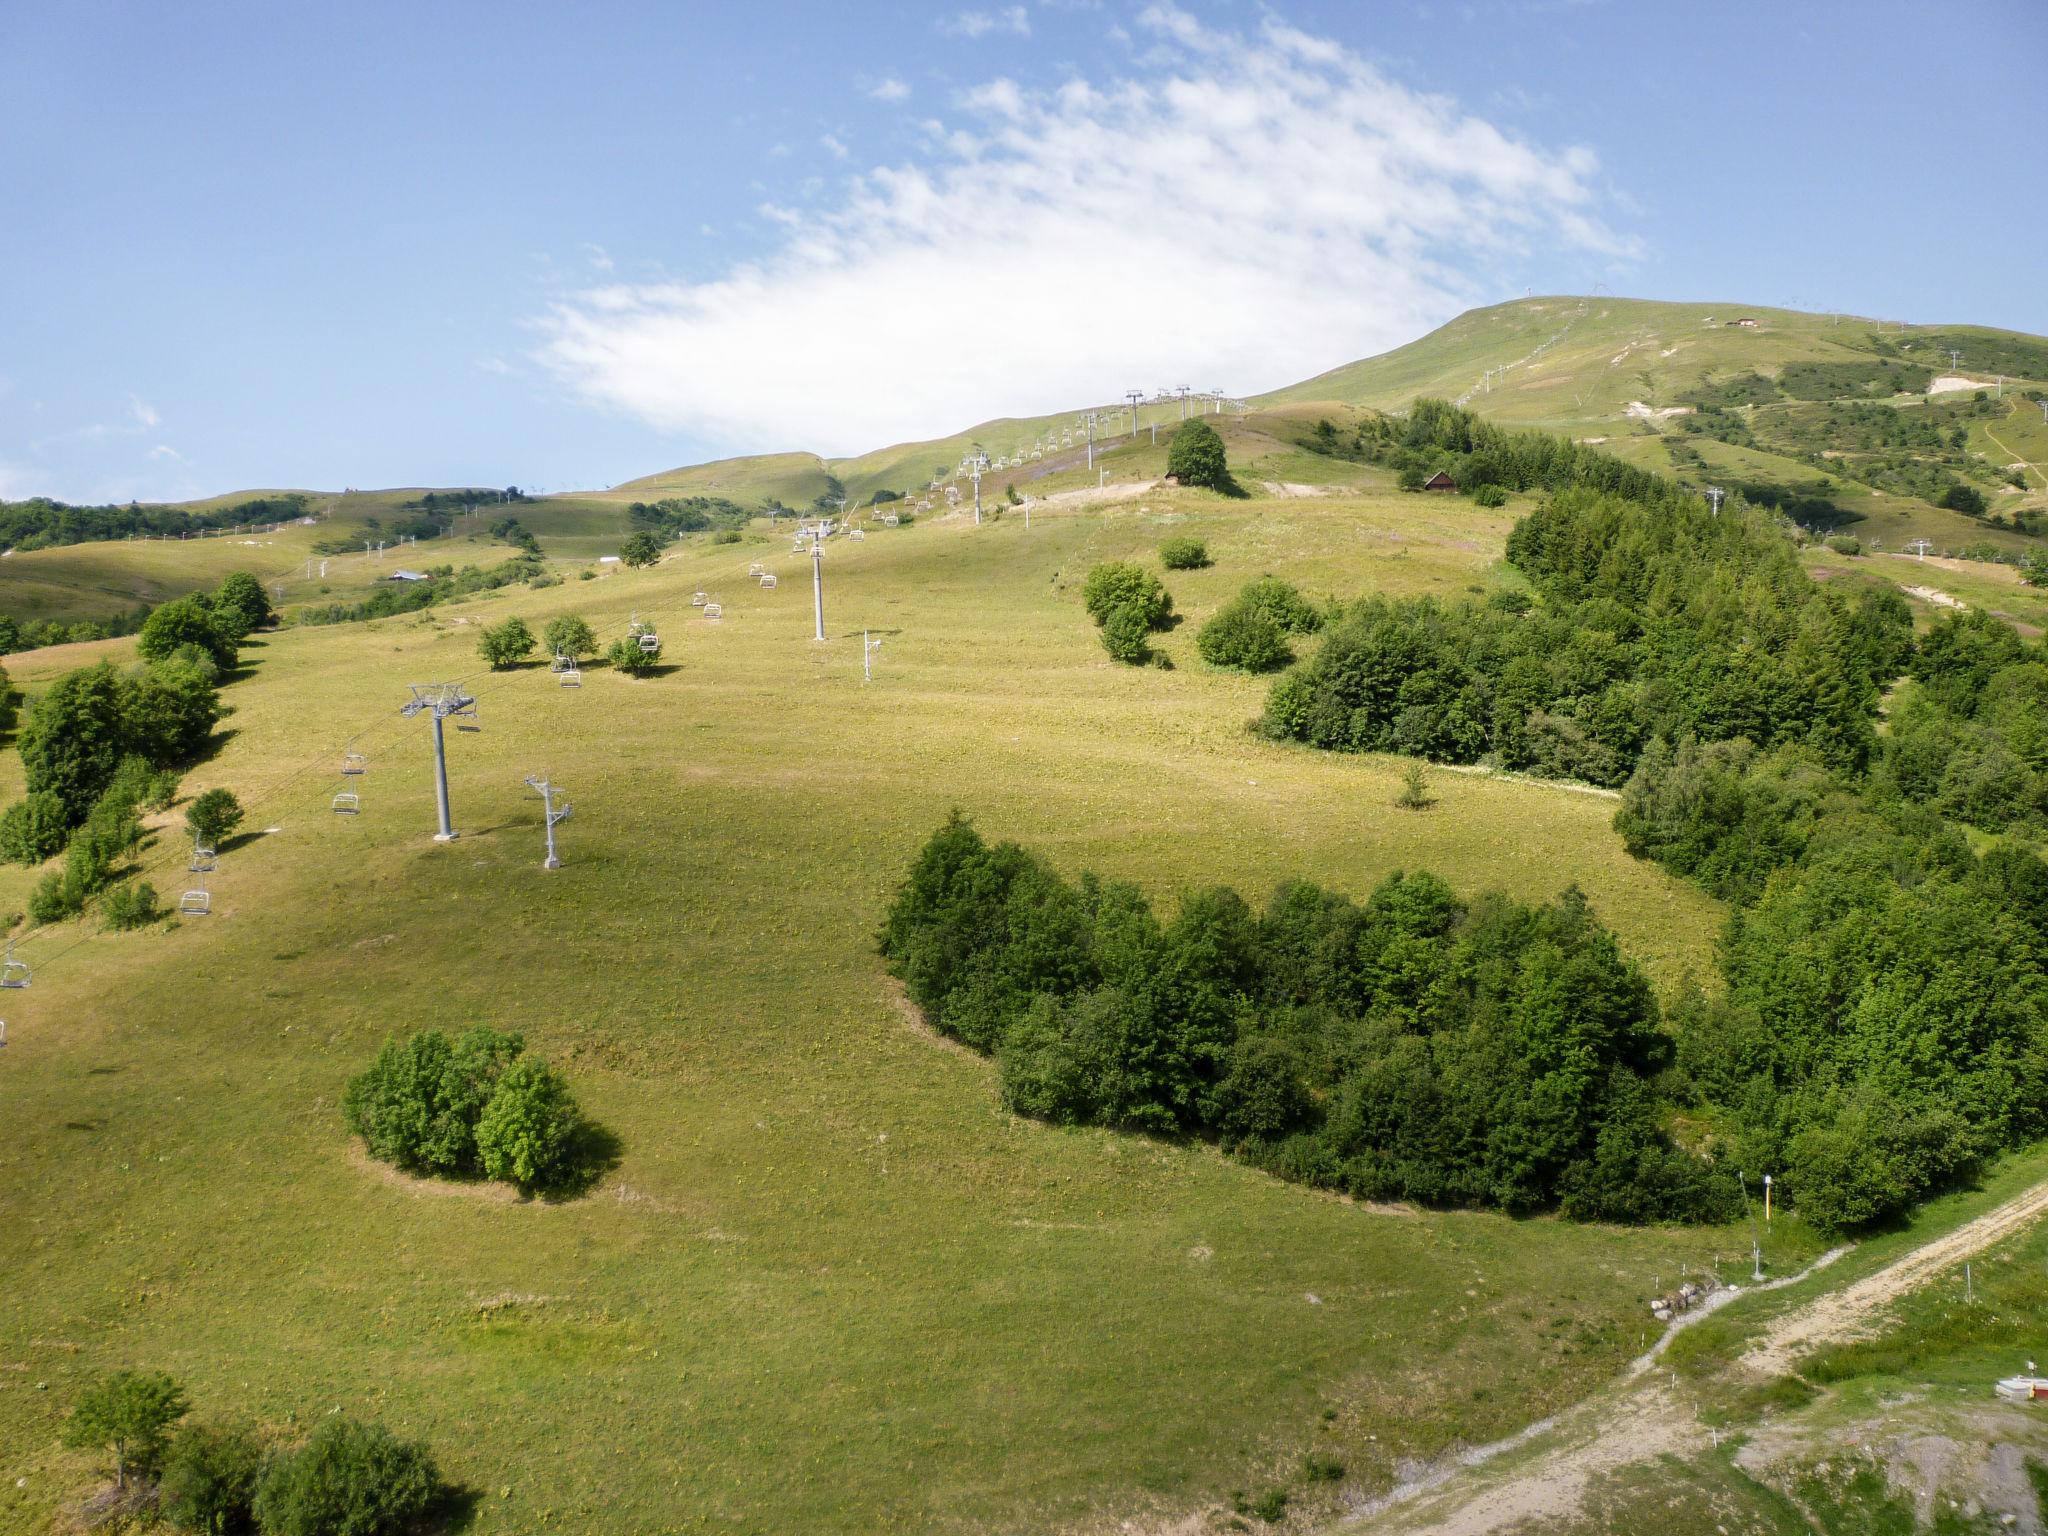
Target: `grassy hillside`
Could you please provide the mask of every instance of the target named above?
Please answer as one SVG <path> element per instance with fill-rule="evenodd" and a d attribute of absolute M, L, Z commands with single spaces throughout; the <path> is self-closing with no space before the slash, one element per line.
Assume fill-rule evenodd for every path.
<path fill-rule="evenodd" d="M 1160 901 L 1217 881 L 1259 897 L 1288 874 L 1362 894 L 1392 869 L 1434 868 L 1459 887 L 1543 899 L 1574 880 L 1663 988 L 1709 970 L 1719 907 L 1621 850 L 1604 796 L 1439 771 L 1431 811 L 1395 810 L 1401 764 L 1290 749 L 1246 736 L 1265 684 L 1203 668 L 1192 632 L 1246 578 L 1270 570 L 1318 591 L 1459 592 L 1492 584 L 1515 508 L 1397 495 L 1359 467 L 1300 455 L 1253 422 L 1233 427 L 1251 500 L 1141 488 L 1151 444 L 1126 449 L 1106 499 L 1074 494 L 983 526 L 934 516 L 827 550 L 829 644 L 813 644 L 803 560 L 772 530 L 738 547 L 690 542 L 655 569 L 490 596 L 393 621 L 272 633 L 254 650 L 221 751 L 185 787 L 231 786 L 253 814 L 212 881 L 217 915 L 134 936 L 69 924 L 24 944 L 36 984 L 8 996 L 0 1182 L 1 1528 L 37 1528 L 88 1474 L 89 1458 L 57 1447 L 58 1419 L 91 1373 L 128 1364 L 173 1370 L 206 1410 L 305 1422 L 340 1406 L 432 1440 L 447 1472 L 478 1495 L 475 1530 L 1095 1528 L 1300 1483 L 1304 1453 L 1341 1459 L 1350 1488 L 1384 1487 L 1399 1460 L 1498 1435 L 1589 1387 L 1639 1347 L 1643 1300 L 1687 1263 L 1738 1262 L 1740 1235 L 1363 1208 L 1269 1179 L 1198 1146 L 1028 1124 L 999 1109 L 988 1063 L 937 1042 L 907 1020 L 872 949 L 880 909 L 920 842 L 955 806 L 1075 870 L 1137 880 Z M 342 1085 L 388 1034 L 486 1019 L 566 1064 L 589 1111 L 620 1139 L 620 1162 L 588 1199 L 550 1207 L 398 1181 L 361 1162 L 334 1108 Z M 579 611 L 610 636 L 635 612 L 661 629 L 673 669 L 640 683 L 594 668 L 570 691 L 538 669 L 476 678 L 482 733 L 448 738 L 458 842 L 434 845 L 426 725 L 397 716 L 408 682 L 474 674 L 480 623 Z M 1104 658 L 1077 600 L 1085 568 L 1107 556 L 1146 558 L 1169 531 L 1207 537 L 1217 564 L 1170 581 L 1187 624 L 1160 638 L 1175 670 L 1118 668 Z M 566 868 L 544 873 L 532 772 L 567 786 Z M 369 753 L 360 817 L 330 814 L 340 751 Z M 30 686 L 124 642 L 13 658 Z M 181 838 L 166 828 L 147 855 L 161 889 L 183 885 Z M 861 684 L 861 630 L 884 637 L 874 683 Z M 19 908 L 32 874 L 0 873 L 0 908 Z M 1316 467 L 1351 483 L 1323 496 L 1294 491 Z M 715 625 L 689 604 L 699 589 L 725 604 Z M 1514 1391 L 1493 1388 L 1501 1360 L 1521 1362 Z M 746 577 L 753 560 L 781 575 L 773 592 Z"/>

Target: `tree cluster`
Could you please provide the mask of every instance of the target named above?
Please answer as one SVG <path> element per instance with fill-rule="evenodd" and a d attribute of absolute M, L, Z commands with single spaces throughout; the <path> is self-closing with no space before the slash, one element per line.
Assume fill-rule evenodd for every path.
<path fill-rule="evenodd" d="M 349 1082 L 341 1100 L 344 1119 L 374 1157 L 414 1174 L 444 1177 L 484 1177 L 510 1183 L 531 1194 L 568 1188 L 585 1172 L 586 1124 L 562 1076 L 545 1062 L 525 1054 L 521 1036 L 478 1025 L 452 1040 L 437 1030 L 424 1031 L 403 1042 L 389 1038 L 370 1067 Z"/>
<path fill-rule="evenodd" d="M 1004 1101 L 1019 1112 L 1058 1122 L 1205 1136 L 1273 1173 L 1358 1195 L 1620 1220 L 1723 1217 L 1737 1194 L 1724 1171 L 1671 1145 L 1661 1130 L 1657 1075 L 1673 1054 L 1649 986 L 1574 890 L 1539 908 L 1488 895 L 1468 905 L 1430 874 L 1392 875 L 1363 904 L 1303 882 L 1284 883 L 1261 914 L 1227 888 L 1191 893 L 1171 922 L 1162 922 L 1136 887 L 1086 876 L 1074 886 L 1015 843 L 990 844 L 956 815 L 928 841 L 887 913 L 880 950 L 935 1027 L 998 1059 Z"/>
<path fill-rule="evenodd" d="M 429 1448 L 399 1438 L 380 1425 L 340 1416 L 325 1417 L 300 1445 L 244 1423 L 189 1421 L 190 1401 L 180 1384 L 161 1372 L 120 1371 L 95 1382 L 81 1394 L 65 1423 L 65 1441 L 78 1448 L 104 1450 L 112 1456 L 117 1488 L 154 1485 L 154 1511 L 174 1529 L 212 1536 L 406 1536 L 419 1528 L 448 1495 Z"/>
<path fill-rule="evenodd" d="M 0 501 L 0 546 L 22 551 L 65 545 L 141 537 L 180 537 L 260 523 L 280 522 L 304 516 L 308 499 L 299 493 L 247 499 L 232 506 L 206 511 L 194 511 L 179 507 L 141 504 L 76 506 L 40 496 L 24 501 Z"/>
<path fill-rule="evenodd" d="M 1209 664 L 1256 672 L 1271 671 L 1291 664 L 1294 659 L 1287 637 L 1312 633 L 1321 628 L 1325 616 L 1289 583 L 1269 575 L 1247 584 L 1236 599 L 1217 611 L 1197 633 L 1197 650 Z"/>

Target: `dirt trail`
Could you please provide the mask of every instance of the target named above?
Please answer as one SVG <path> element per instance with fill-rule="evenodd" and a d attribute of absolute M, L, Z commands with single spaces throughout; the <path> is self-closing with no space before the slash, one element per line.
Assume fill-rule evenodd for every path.
<path fill-rule="evenodd" d="M 1451 1458 L 1344 1518 L 1334 1530 L 1477 1536 L 1513 1530 L 1533 1522 L 1567 1520 L 1579 1511 L 1589 1482 L 1600 1475 L 1668 1455 L 1685 1455 L 1705 1448 L 1710 1438 L 1671 1379 L 1655 1369 L 1653 1353 L 1637 1363 L 1617 1387 L 1510 1439 Z M 1758 1375 L 1783 1375 L 1800 1355 L 1819 1346 L 1875 1333 L 1890 1302 L 2048 1213 L 2048 1181 L 1840 1290 L 1816 1297 L 1769 1324 L 1737 1364 Z M 1492 1464 L 1525 1445 L 1534 1455 L 1499 1470 Z"/>

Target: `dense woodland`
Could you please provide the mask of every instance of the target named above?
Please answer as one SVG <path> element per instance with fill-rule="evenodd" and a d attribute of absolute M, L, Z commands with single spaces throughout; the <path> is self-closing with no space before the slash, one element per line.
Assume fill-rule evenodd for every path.
<path fill-rule="evenodd" d="M 16 502 L 0 501 L 0 546 L 23 551 L 55 546 L 136 537 L 183 537 L 259 523 L 276 523 L 305 515 L 308 498 L 296 492 L 250 499 L 205 512 L 179 507 L 143 504 L 76 506 L 42 497 Z"/>

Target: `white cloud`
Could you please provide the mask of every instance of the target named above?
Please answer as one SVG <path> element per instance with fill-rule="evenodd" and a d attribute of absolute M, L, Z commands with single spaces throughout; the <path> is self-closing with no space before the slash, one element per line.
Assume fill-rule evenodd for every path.
<path fill-rule="evenodd" d="M 1024 6 L 1018 5 L 989 11 L 961 11 L 942 20 L 938 26 L 945 35 L 967 39 L 976 39 L 992 33 L 1003 33 L 1027 38 L 1031 31 L 1028 13 Z"/>
<path fill-rule="evenodd" d="M 1399 343 L 1510 286 L 1531 251 L 1581 251 L 1608 261 L 1635 248 L 1606 228 L 1593 156 L 1516 139 L 1446 99 L 1405 89 L 1341 46 L 1270 21 L 1250 36 L 1216 32 L 1163 5 L 1143 13 L 1153 50 L 1143 79 L 1072 80 L 1049 90 L 996 79 L 958 96 L 952 121 L 932 122 L 921 160 L 854 175 L 825 206 L 761 209 L 785 227 L 774 253 L 705 281 L 606 286 L 566 296 L 539 319 L 541 360 L 579 394 L 722 452 L 797 446 L 838 454 L 956 429 L 993 415 L 1066 409 L 1167 382 L 1254 393 Z M 843 366 L 886 366 L 886 388 L 847 387 Z"/>
<path fill-rule="evenodd" d="M 144 429 L 152 429 L 159 425 L 160 419 L 158 412 L 149 404 L 137 396 L 131 394 L 129 400 L 131 413 Z"/>
<path fill-rule="evenodd" d="M 819 144 L 837 159 L 844 159 L 848 157 L 849 151 L 846 145 L 835 134 L 825 133 L 819 137 Z"/>
<path fill-rule="evenodd" d="M 167 444 L 159 443 L 149 450 L 147 457 L 153 461 L 184 463 L 183 456 Z"/>
<path fill-rule="evenodd" d="M 885 78 L 869 90 L 868 95 L 874 100 L 891 103 L 905 101 L 911 94 L 909 86 L 902 80 L 893 76 Z"/>
<path fill-rule="evenodd" d="M 611 272 L 614 267 L 613 259 L 602 245 L 584 241 L 582 248 L 589 267 L 600 272 Z"/>

